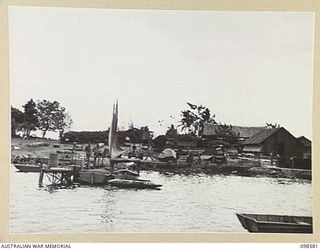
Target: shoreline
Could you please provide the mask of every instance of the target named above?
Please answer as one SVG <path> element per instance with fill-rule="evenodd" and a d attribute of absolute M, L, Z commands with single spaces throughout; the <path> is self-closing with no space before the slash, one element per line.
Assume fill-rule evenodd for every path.
<path fill-rule="evenodd" d="M 148 164 L 144 164 L 140 165 L 139 170 L 148 171 L 156 171 L 161 173 L 176 174 L 182 174 L 186 175 L 193 174 L 221 175 L 233 175 L 249 177 L 259 177 L 282 178 L 295 179 L 312 180 L 312 171 L 308 170 L 295 169 L 285 168 L 272 167 L 254 166 L 245 166 L 223 165 L 212 164 L 202 165 L 199 164 L 191 167 L 178 167 L 180 166 L 173 167 L 162 167 L 156 166 L 152 163 Z"/>
<path fill-rule="evenodd" d="M 143 161 L 136 167 L 140 170 L 151 171 L 155 171 L 166 174 L 182 174 L 186 175 L 191 174 L 202 174 L 213 175 L 217 174 L 230 175 L 234 175 L 250 177 L 256 177 L 261 176 L 275 178 L 284 178 L 295 179 L 312 180 L 312 171 L 303 169 L 282 168 L 274 166 L 261 164 L 259 165 L 254 159 L 246 161 L 235 159 L 232 157 L 227 160 L 227 165 L 220 165 L 202 161 L 201 163 L 195 162 L 192 165 L 180 160 L 176 163 L 168 163 L 156 161 Z M 15 139 L 12 144 L 16 149 L 13 148 L 11 152 L 11 163 L 21 163 L 13 161 L 17 157 L 22 158 L 22 164 L 35 164 L 40 162 L 45 163 L 47 160 L 50 153 L 57 153 L 57 151 L 71 150 L 73 145 L 67 144 L 62 144 L 57 141 L 47 141 L 46 145 L 39 144 L 45 140 L 27 140 Z M 80 151 L 75 153 L 80 157 L 84 157 L 85 152 Z"/>

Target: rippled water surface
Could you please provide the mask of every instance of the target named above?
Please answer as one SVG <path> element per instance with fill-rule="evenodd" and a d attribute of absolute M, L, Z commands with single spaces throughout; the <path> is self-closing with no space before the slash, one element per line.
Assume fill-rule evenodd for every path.
<path fill-rule="evenodd" d="M 12 166 L 11 179 L 10 228 L 12 234 L 23 233 L 93 233 L 116 232 L 226 232 L 247 233 L 240 225 L 235 213 L 258 213 L 300 215 L 311 216 L 312 212 L 311 195 L 311 182 L 271 178 L 257 178 L 234 176 L 220 176 L 194 175 L 190 176 L 174 175 L 164 175 L 154 172 L 142 172 L 140 177 L 164 185 L 160 190 L 141 190 L 83 186 L 72 189 L 62 189 L 51 191 L 45 188 L 38 189 L 38 173 L 18 173 Z"/>

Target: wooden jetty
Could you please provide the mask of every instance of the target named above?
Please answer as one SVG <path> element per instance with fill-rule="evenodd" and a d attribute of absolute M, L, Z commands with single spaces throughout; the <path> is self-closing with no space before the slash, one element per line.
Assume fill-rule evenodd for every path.
<path fill-rule="evenodd" d="M 66 167 L 56 167 L 52 168 L 42 168 L 39 177 L 39 187 L 42 187 L 43 185 L 43 181 L 45 175 L 51 183 L 51 184 L 58 185 L 70 185 L 72 182 L 72 176 L 74 176 L 74 168 Z"/>

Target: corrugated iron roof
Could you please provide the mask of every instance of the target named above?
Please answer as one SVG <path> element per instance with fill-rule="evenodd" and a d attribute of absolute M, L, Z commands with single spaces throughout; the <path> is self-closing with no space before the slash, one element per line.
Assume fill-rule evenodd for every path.
<path fill-rule="evenodd" d="M 236 126 L 232 126 L 232 131 L 241 135 L 239 136 L 245 138 L 249 138 L 251 137 L 260 131 L 266 128 L 264 127 L 252 127 Z"/>
<path fill-rule="evenodd" d="M 232 131 L 239 135 L 240 137 L 245 138 L 249 138 L 256 134 L 258 132 L 266 128 L 264 127 L 254 127 L 236 126 L 232 126 Z M 218 128 L 219 124 L 205 123 L 204 122 L 203 135 L 208 136 L 216 135 Z"/>
<path fill-rule="evenodd" d="M 281 129 L 283 128 L 273 128 L 269 129 L 264 128 L 266 129 L 261 130 L 257 133 L 251 137 L 246 141 L 242 144 L 245 145 L 260 144 L 269 137 Z"/>

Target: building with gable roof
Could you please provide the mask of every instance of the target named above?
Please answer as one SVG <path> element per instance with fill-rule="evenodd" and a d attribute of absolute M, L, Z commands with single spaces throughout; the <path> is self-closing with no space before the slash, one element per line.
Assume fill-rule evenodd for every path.
<path fill-rule="evenodd" d="M 278 128 L 266 128 L 260 131 L 251 137 L 246 141 L 242 143 L 242 152 L 249 153 L 253 153 L 260 154 L 266 156 L 271 156 L 278 159 L 279 166 L 290 166 L 292 158 L 296 158 L 301 159 L 303 156 L 303 151 L 302 146 L 298 139 L 295 137 L 283 127 Z"/>
<path fill-rule="evenodd" d="M 236 126 L 231 126 L 231 131 L 238 137 L 238 141 L 244 141 L 248 139 L 254 135 L 261 130 L 262 130 L 266 127 L 256 127 Z M 208 139 L 222 139 L 224 138 L 219 138 L 219 126 L 221 125 L 210 123 L 204 123 L 202 137 Z"/>
<path fill-rule="evenodd" d="M 303 158 L 311 158 L 311 151 L 312 143 L 309 139 L 304 136 L 299 136 L 301 137 L 297 137 L 297 138 L 301 144 L 302 145 L 303 153 Z"/>

